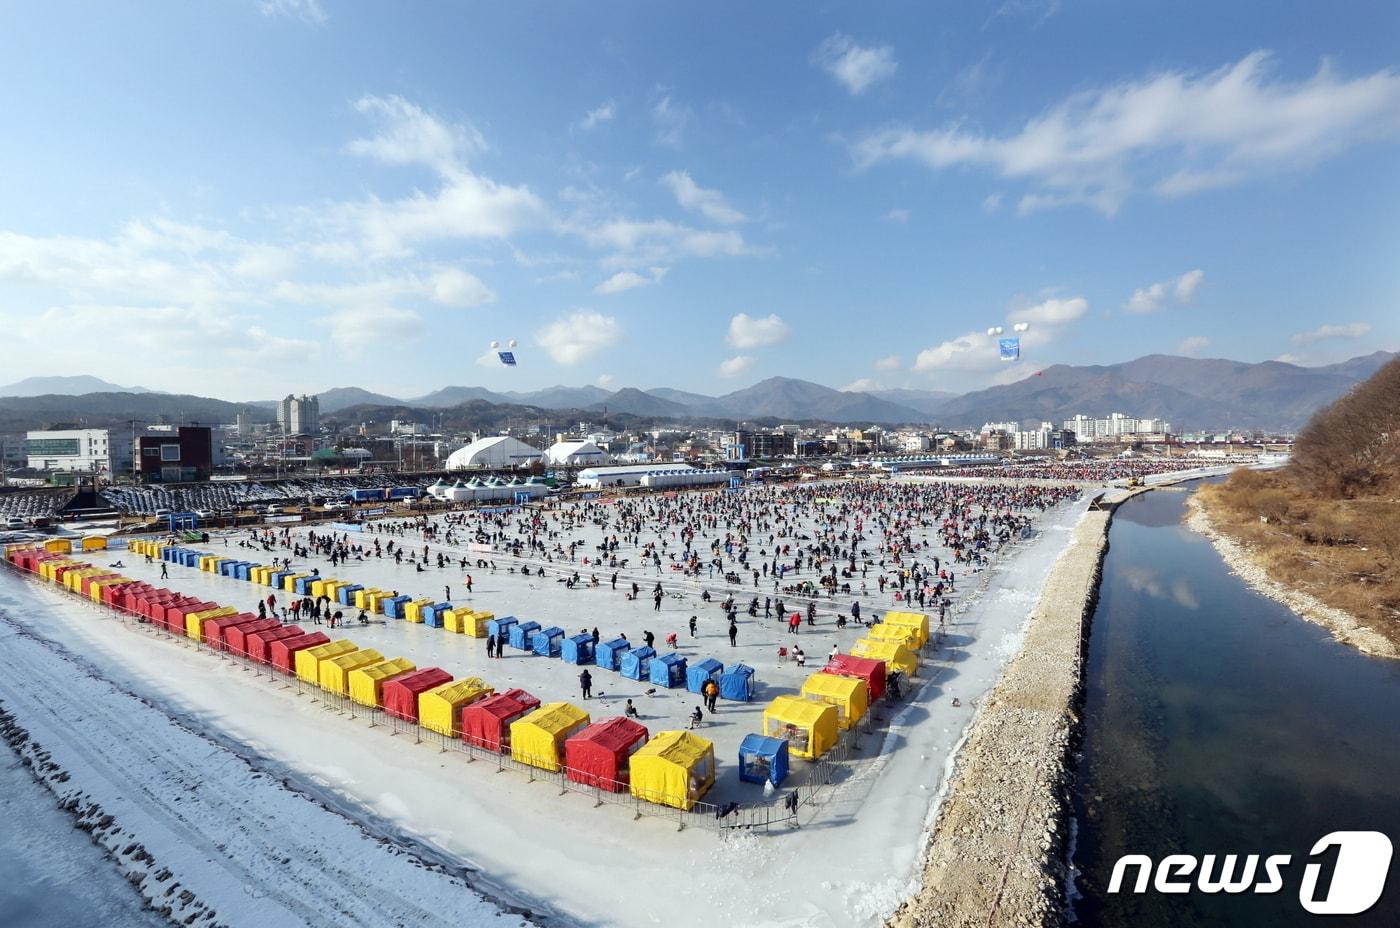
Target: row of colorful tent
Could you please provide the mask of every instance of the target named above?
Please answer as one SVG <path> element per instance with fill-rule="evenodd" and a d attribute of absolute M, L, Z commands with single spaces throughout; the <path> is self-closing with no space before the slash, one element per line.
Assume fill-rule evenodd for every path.
<path fill-rule="evenodd" d="M 565 701 L 545 704 L 521 688 L 497 693 L 480 678 L 455 679 L 441 667 L 418 668 L 406 658 L 386 658 L 376 650 L 289 625 L 125 577 L 113 571 L 36 546 L 7 546 L 5 560 L 45 579 L 211 648 L 253 659 L 301 681 L 423 727 L 549 771 L 562 771 L 573 781 L 617 792 L 628 791 L 640 799 L 689 810 L 715 782 L 716 768 L 712 743 L 688 731 L 659 732 L 654 737 L 636 720 L 619 717 L 593 722 L 586 711 Z"/>
<path fill-rule="evenodd" d="M 699 694 L 709 679 L 718 685 L 722 699 L 751 701 L 754 690 L 754 670 L 743 663 L 728 669 L 711 657 L 692 666 L 678 653 L 659 655 L 652 647 L 633 648 L 625 637 L 597 643 L 586 633 L 570 636 L 559 626 L 543 627 L 537 622 L 455 607 L 450 603 L 421 599 L 312 574 L 276 569 L 150 540 L 136 539 L 129 543 L 132 551 L 183 565 L 284 590 L 299 596 L 328 597 L 344 605 L 477 637 L 494 637 L 515 649 L 580 665 L 595 664 L 601 668 L 621 673 L 624 677 L 668 688 L 683 688 Z"/>

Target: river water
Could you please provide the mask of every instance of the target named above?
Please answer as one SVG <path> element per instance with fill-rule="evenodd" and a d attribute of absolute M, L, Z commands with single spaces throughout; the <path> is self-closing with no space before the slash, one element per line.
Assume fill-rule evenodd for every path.
<path fill-rule="evenodd" d="M 1128 500 L 1115 514 L 1092 631 L 1086 674 L 1085 732 L 1074 798 L 1077 823 L 1074 918 L 1089 928 L 1192 926 L 1315 926 L 1329 919 L 1307 913 L 1298 902 L 1302 872 L 1313 843 L 1333 830 L 1378 830 L 1400 844 L 1400 662 L 1367 657 L 1333 641 L 1325 631 L 1251 590 L 1228 570 L 1209 542 L 1183 524 L 1189 492 L 1157 491 Z M 1282 890 L 1273 894 L 1180 894 L 1107 892 L 1114 861 L 1131 852 L 1159 860 L 1167 854 L 1291 854 Z M 1400 861 L 1395 861 L 1386 891 L 1374 908 L 1358 916 L 1332 920 L 1348 926 L 1400 926 Z"/>

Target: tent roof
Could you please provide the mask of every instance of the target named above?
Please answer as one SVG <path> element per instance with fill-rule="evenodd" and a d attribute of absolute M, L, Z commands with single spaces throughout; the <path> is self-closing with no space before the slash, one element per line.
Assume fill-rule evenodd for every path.
<path fill-rule="evenodd" d="M 766 736 L 757 733 L 750 733 L 744 737 L 739 748 L 740 754 L 752 754 L 775 755 L 784 750 L 788 743 L 782 739 Z"/>
<path fill-rule="evenodd" d="M 661 731 L 653 737 L 633 755 L 634 760 L 640 758 L 658 758 L 685 768 L 691 767 L 713 753 L 713 743 L 688 731 Z"/>
<path fill-rule="evenodd" d="M 572 737 L 569 741 L 580 740 L 590 742 L 614 753 L 625 751 L 639 739 L 646 740 L 648 736 L 647 728 L 636 721 L 623 717 L 614 717 L 595 722 Z"/>
<path fill-rule="evenodd" d="M 809 676 L 804 682 L 801 688 L 803 694 L 811 693 L 820 695 L 837 697 L 845 699 L 850 697 L 852 693 L 858 690 L 866 689 L 866 683 L 860 678 L 849 676 L 844 676 L 822 672 L 818 672 Z"/>
<path fill-rule="evenodd" d="M 421 695 L 431 695 L 441 698 L 450 703 L 456 703 L 473 698 L 484 692 L 489 693 L 493 690 L 479 678 L 472 677 L 442 684 L 426 691 Z"/>
<path fill-rule="evenodd" d="M 534 712 L 520 720 L 520 724 L 530 725 L 552 734 L 556 734 L 588 720 L 589 716 L 585 711 L 569 703 L 556 702 L 543 704 Z"/>
<path fill-rule="evenodd" d="M 798 696 L 783 695 L 775 698 L 764 711 L 768 715 L 805 727 L 811 727 L 819 722 L 823 714 L 830 713 L 835 716 L 835 707 L 827 703 L 802 698 Z"/>

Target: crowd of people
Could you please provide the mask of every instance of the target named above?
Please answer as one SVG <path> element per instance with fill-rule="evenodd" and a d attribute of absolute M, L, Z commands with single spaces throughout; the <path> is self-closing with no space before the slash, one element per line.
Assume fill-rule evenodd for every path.
<path fill-rule="evenodd" d="M 995 466 L 971 467 L 940 469 L 936 476 L 977 477 L 1009 479 L 1050 479 L 1086 483 L 1100 483 L 1172 473 L 1208 466 L 1209 462 L 1197 459 L 1177 458 L 1173 459 L 1114 458 L 1110 459 L 1057 460 L 1047 459 Z"/>

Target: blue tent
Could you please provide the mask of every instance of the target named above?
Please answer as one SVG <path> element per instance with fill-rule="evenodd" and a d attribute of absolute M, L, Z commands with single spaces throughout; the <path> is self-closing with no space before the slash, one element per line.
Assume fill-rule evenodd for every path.
<path fill-rule="evenodd" d="M 502 617 L 488 620 L 487 625 L 488 634 L 494 638 L 498 638 L 502 632 L 509 634 L 509 630 L 517 623 L 517 619 L 512 616 Z"/>
<path fill-rule="evenodd" d="M 189 567 L 198 567 L 199 559 L 202 555 L 198 552 L 185 549 L 180 552 L 179 560 L 182 565 Z"/>
<path fill-rule="evenodd" d="M 789 763 L 788 742 L 783 739 L 768 737 L 758 734 L 748 734 L 742 741 L 739 750 L 739 774 L 741 781 L 755 783 L 771 782 L 775 786 L 781 786 L 788 772 Z"/>
<path fill-rule="evenodd" d="M 530 650 L 530 635 L 541 627 L 538 622 L 528 621 L 523 623 L 517 623 L 511 626 L 508 631 L 508 639 L 511 647 L 522 650 Z"/>
<path fill-rule="evenodd" d="M 687 663 L 686 659 L 677 653 L 673 652 L 650 661 L 649 676 L 652 683 L 670 688 L 685 686 Z"/>
<path fill-rule="evenodd" d="M 750 701 L 754 693 L 753 669 L 744 664 L 736 664 L 719 677 L 720 694 L 722 698 L 739 701 Z"/>
<path fill-rule="evenodd" d="M 394 597 L 388 598 L 381 600 L 381 605 L 383 613 L 386 617 L 401 619 L 404 617 L 404 606 L 413 599 L 407 595 L 401 595 Z M 302 581 L 298 580 L 296 585 L 300 586 Z"/>
<path fill-rule="evenodd" d="M 241 562 L 236 569 L 235 573 L 238 579 L 245 581 L 250 580 L 251 571 L 256 566 L 248 562 Z"/>
<path fill-rule="evenodd" d="M 561 652 L 561 644 L 564 634 L 563 629 L 558 627 L 550 627 L 533 632 L 529 639 L 531 647 L 535 654 L 548 657 L 558 657 Z"/>
<path fill-rule="evenodd" d="M 294 582 L 294 592 L 299 595 L 308 596 L 311 594 L 311 585 L 321 578 L 314 575 L 300 576 Z M 410 597 L 404 596 L 399 598 L 405 602 L 410 601 Z M 402 618 L 401 611 L 393 617 Z"/>
<path fill-rule="evenodd" d="M 422 607 L 421 612 L 423 622 L 426 626 L 438 628 L 443 627 L 443 613 L 447 610 L 452 609 L 453 605 L 449 602 L 442 602 Z"/>
<path fill-rule="evenodd" d="M 340 587 L 337 591 L 337 599 L 343 605 L 349 606 L 354 604 L 354 594 L 365 588 L 359 584 L 352 585 Z"/>
<path fill-rule="evenodd" d="M 223 576 L 230 576 L 239 562 L 231 560 L 222 560 L 217 565 L 218 571 L 218 575 Z"/>
<path fill-rule="evenodd" d="M 562 643 L 560 656 L 564 662 L 577 665 L 585 665 L 593 662 L 595 657 L 594 643 L 591 634 L 581 634 L 565 639 Z"/>
<path fill-rule="evenodd" d="M 269 585 L 279 591 L 283 589 L 283 582 L 286 577 L 291 575 L 289 571 L 274 571 L 269 576 Z"/>
<path fill-rule="evenodd" d="M 620 658 L 631 648 L 631 644 L 627 639 L 619 637 L 610 641 L 599 642 L 596 647 L 595 658 L 597 665 L 602 669 L 616 671 L 620 670 Z"/>
<path fill-rule="evenodd" d="M 700 694 L 705 681 L 713 679 L 718 686 L 724 667 L 720 662 L 710 657 L 688 668 L 686 674 L 686 688 L 693 693 Z"/>
<path fill-rule="evenodd" d="M 162 560 L 170 562 L 175 561 L 177 556 L 181 550 L 180 548 L 172 546 L 161 548 L 161 556 Z"/>
<path fill-rule="evenodd" d="M 651 661 L 656 653 L 652 647 L 644 647 L 629 650 L 622 652 L 620 662 L 620 673 L 626 678 L 639 681 L 649 678 L 649 669 Z"/>

